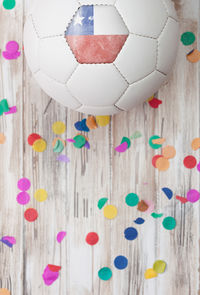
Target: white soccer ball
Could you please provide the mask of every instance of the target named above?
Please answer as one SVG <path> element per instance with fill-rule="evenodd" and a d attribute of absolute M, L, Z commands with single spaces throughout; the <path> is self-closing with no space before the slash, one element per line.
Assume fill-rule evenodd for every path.
<path fill-rule="evenodd" d="M 24 48 L 27 61 L 33 75 L 41 87 L 48 95 L 69 108 L 85 113 L 97 115 L 110 115 L 125 110 L 129 110 L 138 104 L 143 102 L 155 93 L 166 79 L 175 61 L 178 44 L 179 30 L 176 12 L 172 0 L 37 0 L 33 8 L 27 18 L 24 30 Z"/>

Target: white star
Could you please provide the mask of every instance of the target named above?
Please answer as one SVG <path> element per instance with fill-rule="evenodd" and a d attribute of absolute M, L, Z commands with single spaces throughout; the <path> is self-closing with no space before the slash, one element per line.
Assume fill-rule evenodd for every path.
<path fill-rule="evenodd" d="M 74 26 L 78 24 L 82 26 L 82 21 L 84 18 L 85 17 L 81 17 L 79 14 L 79 12 L 74 20 Z"/>

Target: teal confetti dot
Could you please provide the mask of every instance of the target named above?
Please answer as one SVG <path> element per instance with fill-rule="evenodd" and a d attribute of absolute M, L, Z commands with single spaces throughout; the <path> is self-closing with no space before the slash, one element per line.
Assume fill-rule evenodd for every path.
<path fill-rule="evenodd" d="M 108 198 L 101 198 L 98 202 L 98 208 L 101 210 L 104 206 L 108 200 Z"/>
<path fill-rule="evenodd" d="M 173 230 L 176 226 L 176 220 L 172 217 L 168 216 L 170 217 L 166 217 L 163 221 L 163 223 L 162 223 L 164 228 L 168 230 Z"/>
<path fill-rule="evenodd" d="M 182 44 L 186 46 L 190 45 L 194 43 L 196 38 L 193 32 L 186 32 L 182 34 L 181 37 L 181 42 L 184 43 Z"/>
<path fill-rule="evenodd" d="M 127 195 L 125 199 L 125 201 L 127 205 L 132 207 L 136 206 L 139 202 L 139 196 L 138 198 L 137 194 L 131 193 Z"/>
<path fill-rule="evenodd" d="M 16 4 L 15 0 L 4 0 L 3 3 L 3 7 L 8 10 L 10 10 L 14 8 Z"/>
<path fill-rule="evenodd" d="M 154 139 L 158 139 L 161 137 L 157 135 L 152 135 L 154 136 L 150 137 L 149 142 L 150 147 L 154 149 L 158 149 L 159 148 L 163 146 L 159 144 L 153 144 L 152 140 L 153 142 Z"/>
<path fill-rule="evenodd" d="M 106 267 L 102 268 L 101 268 L 98 273 L 98 275 L 101 280 L 108 281 L 112 276 L 112 272 L 110 268 Z"/>

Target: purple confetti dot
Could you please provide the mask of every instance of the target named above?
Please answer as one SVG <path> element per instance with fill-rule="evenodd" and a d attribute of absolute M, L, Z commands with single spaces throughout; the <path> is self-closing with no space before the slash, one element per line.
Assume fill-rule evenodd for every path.
<path fill-rule="evenodd" d="M 187 200 L 192 203 L 193 203 L 197 202 L 200 198 L 200 194 L 197 190 L 191 189 L 193 190 L 189 190 L 187 194 Z"/>
<path fill-rule="evenodd" d="M 22 205 L 27 205 L 25 204 L 29 203 L 30 199 L 30 197 L 28 193 L 23 191 L 24 192 L 20 192 L 17 196 L 17 202 Z"/>
<path fill-rule="evenodd" d="M 17 187 L 18 185 L 18 189 L 22 191 L 26 191 L 30 188 L 31 184 L 29 180 L 30 179 L 25 178 L 21 178 L 18 182 Z"/>

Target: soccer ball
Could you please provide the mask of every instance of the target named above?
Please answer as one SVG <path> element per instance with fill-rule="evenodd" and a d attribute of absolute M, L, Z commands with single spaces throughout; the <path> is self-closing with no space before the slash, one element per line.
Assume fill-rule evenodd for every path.
<path fill-rule="evenodd" d="M 110 115 L 125 110 L 129 110 L 138 104 L 143 102 L 155 93 L 166 79 L 175 61 L 179 35 L 179 27 L 173 1 L 167 0 L 36 0 L 27 18 L 24 30 L 24 49 L 27 62 L 37 82 L 48 95 L 69 108 L 85 113 L 97 115 Z"/>

